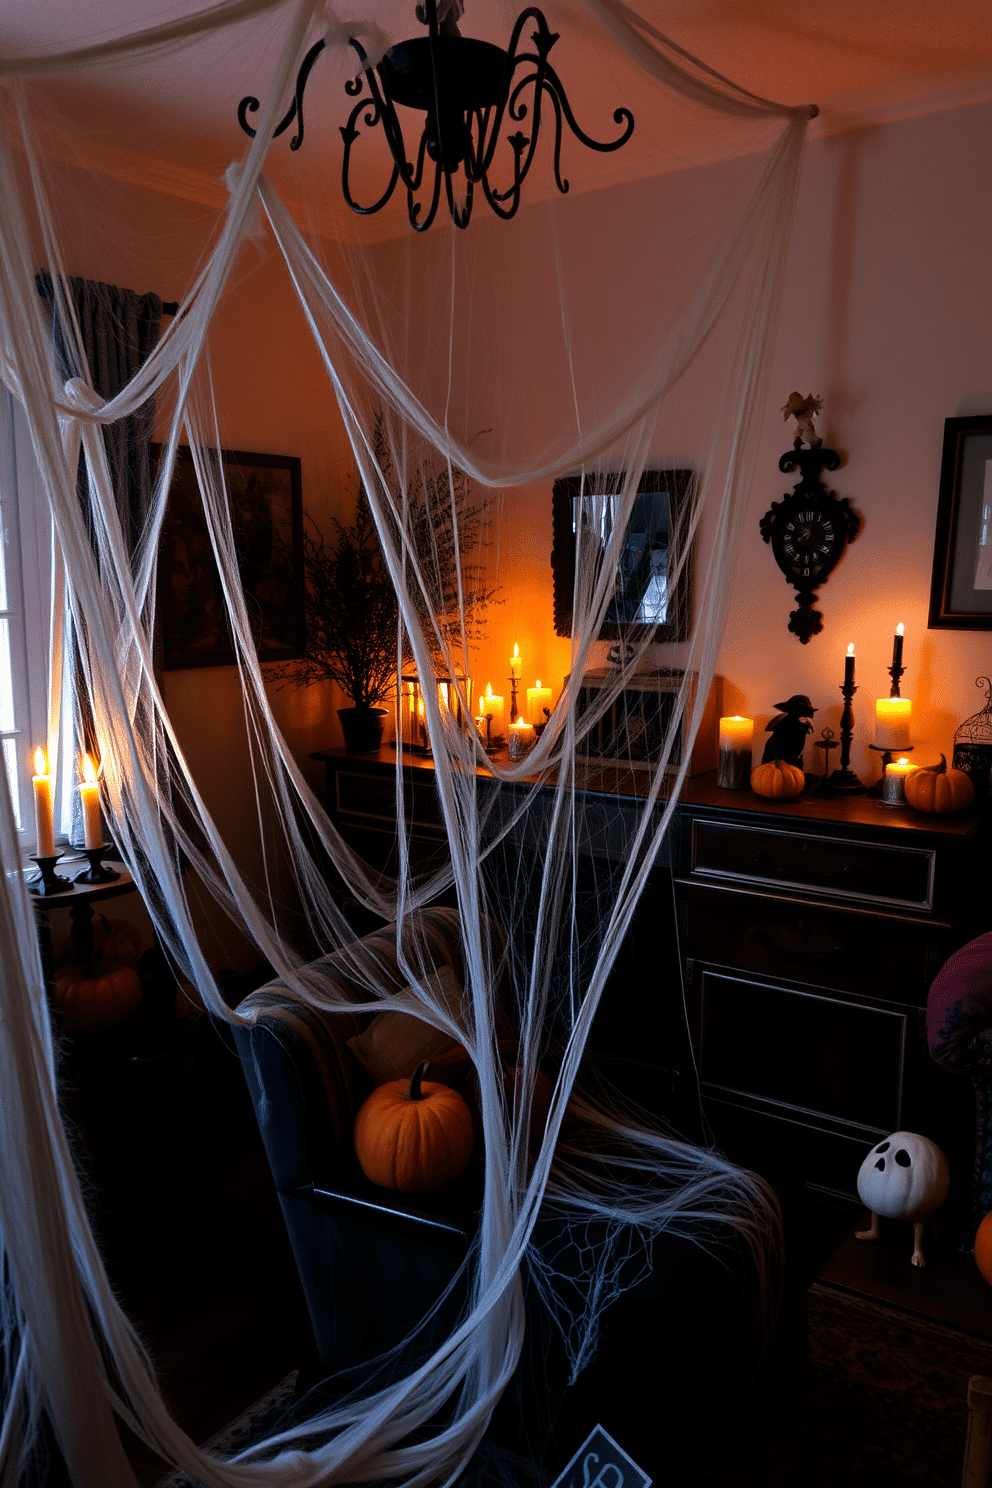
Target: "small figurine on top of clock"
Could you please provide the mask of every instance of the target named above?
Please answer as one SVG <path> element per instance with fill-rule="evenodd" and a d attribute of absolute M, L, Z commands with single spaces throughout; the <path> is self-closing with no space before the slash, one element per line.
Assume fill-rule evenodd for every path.
<path fill-rule="evenodd" d="M 763 752 L 762 763 L 780 760 L 802 769 L 804 748 L 808 734 L 812 732 L 812 718 L 816 711 L 806 695 L 794 695 L 787 700 L 774 705 L 780 712 L 765 726 L 770 735 Z"/>
<path fill-rule="evenodd" d="M 805 398 L 797 391 L 793 391 L 782 410 L 785 421 L 792 415 L 796 418 L 797 426 L 794 442 L 795 447 L 800 447 L 805 442 L 811 450 L 822 445 L 822 437 L 818 436 L 813 425 L 813 417 L 819 414 L 822 408 L 822 398 L 809 394 Z"/>

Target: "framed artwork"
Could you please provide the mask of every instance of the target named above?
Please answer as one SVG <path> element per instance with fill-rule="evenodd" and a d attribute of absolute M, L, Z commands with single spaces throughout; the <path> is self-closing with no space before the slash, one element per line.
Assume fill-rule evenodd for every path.
<path fill-rule="evenodd" d="M 258 654 L 261 662 L 287 661 L 302 656 L 305 636 L 301 464 L 297 457 L 224 450 L 216 452 L 222 462 L 229 497 L 240 577 Z M 236 659 L 225 613 L 220 581 L 188 446 L 179 447 L 160 544 L 158 582 L 158 603 L 162 642 L 162 665 L 165 670 L 233 665 Z M 161 447 L 153 445 L 153 460 L 158 458 Z"/>
<path fill-rule="evenodd" d="M 611 600 L 599 637 L 620 641 L 634 629 L 653 625 L 655 642 L 684 641 L 691 629 L 692 553 L 682 567 L 675 585 L 668 582 L 668 550 L 687 514 L 694 475 L 691 470 L 652 470 L 643 473 L 628 524 Z M 604 550 L 614 526 L 614 496 L 622 488 L 624 472 L 603 475 L 586 475 L 562 478 L 554 483 L 552 564 L 554 588 L 554 621 L 557 635 L 571 636 L 577 534 L 580 526 Z"/>
<path fill-rule="evenodd" d="M 992 414 L 946 419 L 939 488 L 930 606 L 929 627 L 968 630 L 992 630 Z"/>

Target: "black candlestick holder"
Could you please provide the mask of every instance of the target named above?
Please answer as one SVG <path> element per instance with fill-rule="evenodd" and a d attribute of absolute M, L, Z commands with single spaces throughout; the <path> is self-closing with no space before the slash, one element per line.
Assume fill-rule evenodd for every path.
<path fill-rule="evenodd" d="M 108 868 L 100 862 L 101 856 L 109 850 L 107 844 L 102 844 L 94 848 L 82 848 L 83 854 L 87 859 L 88 867 L 75 875 L 75 882 L 81 884 L 98 884 L 114 882 L 121 877 L 120 873 Z"/>
<path fill-rule="evenodd" d="M 850 768 L 850 751 L 853 734 L 854 716 L 852 704 L 853 697 L 858 689 L 852 681 L 843 683 L 840 689 L 844 698 L 844 706 L 840 722 L 841 751 L 839 768 L 830 775 L 826 783 L 826 790 L 833 795 L 857 795 L 864 794 L 866 788 L 857 775 Z"/>
<path fill-rule="evenodd" d="M 27 882 L 28 891 L 39 896 L 48 896 L 62 893 L 72 888 L 72 881 L 55 873 L 55 866 L 63 854 L 57 853 L 52 856 L 32 856 L 31 861 L 37 864 L 41 877 Z"/>
<path fill-rule="evenodd" d="M 890 697 L 900 697 L 900 680 L 905 670 L 904 666 L 894 660 L 888 669 L 891 679 Z"/>
<path fill-rule="evenodd" d="M 518 679 L 512 675 L 509 679 L 511 700 L 510 711 L 510 724 L 514 723 L 520 715 L 517 707 Z"/>

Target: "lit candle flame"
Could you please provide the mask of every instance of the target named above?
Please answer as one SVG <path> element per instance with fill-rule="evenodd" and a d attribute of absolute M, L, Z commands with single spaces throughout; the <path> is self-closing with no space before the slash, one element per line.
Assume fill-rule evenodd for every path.
<path fill-rule="evenodd" d="M 853 657 L 855 654 L 855 646 L 853 642 L 848 645 L 847 652 L 847 656 Z"/>
<path fill-rule="evenodd" d="M 909 763 L 908 757 L 902 757 L 897 760 L 897 764 L 900 766 L 908 766 L 910 762 Z"/>
<path fill-rule="evenodd" d="M 515 643 L 514 647 L 513 656 L 514 660 L 519 658 L 519 646 Z"/>
<path fill-rule="evenodd" d="M 88 753 L 84 753 L 82 757 L 81 768 L 82 779 L 87 784 L 95 784 L 97 781 L 97 773 L 92 760 Z"/>
<path fill-rule="evenodd" d="M 45 777 L 48 773 L 48 761 L 46 751 L 40 746 L 35 748 L 33 756 L 33 772 L 36 777 Z"/>
<path fill-rule="evenodd" d="M 899 622 L 896 628 L 896 634 L 901 637 L 905 636 L 904 635 L 904 626 L 903 622 Z"/>
<path fill-rule="evenodd" d="M 485 694 L 487 698 L 493 698 L 493 693 L 491 683 L 487 683 L 486 694 Z"/>
<path fill-rule="evenodd" d="M 541 683 L 540 679 L 536 679 L 536 689 L 540 689 L 542 684 Z"/>

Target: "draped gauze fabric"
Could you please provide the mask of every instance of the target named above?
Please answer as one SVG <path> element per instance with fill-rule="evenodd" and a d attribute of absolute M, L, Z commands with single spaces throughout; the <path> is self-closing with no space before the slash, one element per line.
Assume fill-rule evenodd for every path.
<path fill-rule="evenodd" d="M 398 924 L 442 891 L 455 896 L 464 929 L 467 997 L 459 1020 L 430 996 L 426 955 L 402 956 L 425 1019 L 465 1045 L 477 1071 L 485 1145 L 484 1193 L 463 1318 L 445 1343 L 404 1379 L 381 1376 L 302 1426 L 224 1463 L 199 1450 L 168 1416 L 148 1358 L 107 1284 L 59 1120 L 48 1010 L 9 801 L 0 810 L 4 877 L 0 1027 L 0 1227 L 5 1345 L 0 1483 L 14 1483 L 45 1411 L 75 1485 L 110 1488 L 135 1482 L 114 1420 L 207 1485 L 453 1482 L 475 1448 L 521 1354 L 524 1276 L 540 1295 L 544 1259 L 528 1252 L 539 1209 L 579 1229 L 593 1217 L 603 1236 L 567 1314 L 549 1284 L 545 1296 L 579 1370 L 595 1347 L 597 1310 L 618 1282 L 631 1239 L 670 1230 L 709 1244 L 733 1232 L 766 1282 L 774 1251 L 775 1206 L 761 1184 L 719 1155 L 634 1116 L 619 1096 L 587 1081 L 583 1053 L 611 971 L 664 840 L 713 676 L 751 470 L 809 109 L 788 109 L 746 93 L 667 41 L 648 16 L 617 0 L 558 0 L 545 8 L 553 30 L 586 38 L 633 110 L 661 175 L 560 199 L 538 181 L 517 220 L 411 233 L 400 202 L 391 237 L 341 227 L 326 201 L 337 189 L 321 147 L 340 149 L 349 27 L 317 0 L 224 0 L 193 15 L 52 55 L 0 59 L 0 376 L 24 406 L 80 642 L 80 686 L 92 711 L 109 821 L 169 956 L 216 1017 L 232 1021 L 195 932 L 188 894 L 194 881 L 237 924 L 296 996 L 334 1015 L 340 1004 L 310 965 L 318 953 L 341 948 L 385 1009 L 392 1001 L 327 889 L 327 859 L 360 904 Z M 455 602 L 438 610 L 438 550 L 421 536 L 442 515 L 458 529 L 454 468 L 488 496 L 485 565 L 510 517 L 567 473 L 588 477 L 578 530 L 569 675 L 539 743 L 523 762 L 485 756 L 479 736 L 423 690 L 449 861 L 431 874 L 415 873 L 402 826 L 395 880 L 373 873 L 336 833 L 276 725 L 246 614 L 218 449 L 228 442 L 211 379 L 210 324 L 250 250 L 281 258 L 333 388 L 399 601 L 397 666 L 407 655 L 421 678 L 472 669 L 465 615 L 480 562 L 455 572 Z M 255 137 L 226 175 L 227 205 L 170 240 L 162 221 L 127 243 L 149 284 L 158 252 L 186 277 L 179 315 L 124 385 L 103 390 L 80 327 L 65 319 L 68 377 L 52 353 L 51 322 L 34 284 L 39 271 L 60 285 L 121 231 L 87 189 L 101 150 L 119 171 L 176 137 L 162 172 L 187 191 L 199 145 L 170 107 L 186 68 L 216 78 L 262 98 Z M 177 443 L 190 443 L 238 659 L 265 875 L 250 883 L 211 818 L 164 705 L 153 665 L 156 558 Z M 641 472 L 664 467 L 695 470 L 690 502 L 669 536 L 667 585 L 694 563 L 695 601 L 678 663 L 685 675 L 646 768 L 598 771 L 597 800 L 627 780 L 620 851 L 592 847 L 585 742 L 632 675 L 672 664 L 648 625 L 629 629 L 621 659 L 583 713 L 577 681 L 604 657 L 600 637 Z M 123 523 L 103 433 L 142 412 L 154 396 L 165 457 L 143 526 Z M 295 155 L 272 138 L 307 46 L 326 35 L 329 84 L 308 106 L 308 144 Z M 507 1097 L 497 1056 L 494 987 L 508 977 L 523 1077 Z M 531 1157 L 529 1074 L 539 1066 L 554 1080 L 554 1099 L 537 1155 Z M 92 157 L 85 120 L 94 100 L 139 99 L 145 89 L 163 114 L 142 138 L 139 108 L 107 104 Z M 413 25 L 405 7 L 383 4 L 355 27 L 399 41 Z M 679 1005 L 677 985 L 608 989 L 638 1017 L 637 994 Z M 461 23 L 508 36 L 513 13 L 497 3 Z M 590 262 L 589 227 L 598 212 L 610 214 L 610 257 Z M 80 449 L 88 475 L 90 532 L 75 491 Z M 706 142 L 705 159 L 678 143 L 692 116 Z M 403 822 L 402 751 L 397 749 L 396 814 Z M 372 152 L 367 195 L 379 194 Z"/>

